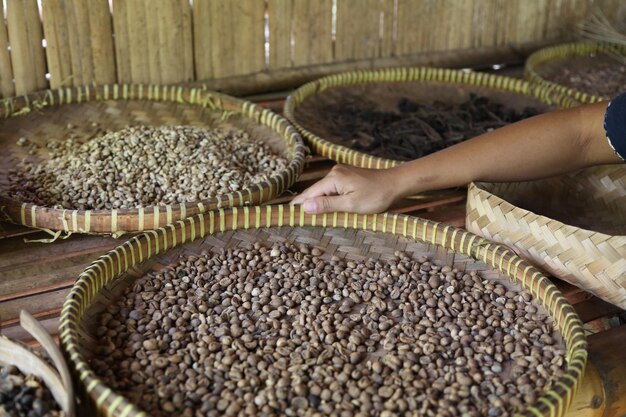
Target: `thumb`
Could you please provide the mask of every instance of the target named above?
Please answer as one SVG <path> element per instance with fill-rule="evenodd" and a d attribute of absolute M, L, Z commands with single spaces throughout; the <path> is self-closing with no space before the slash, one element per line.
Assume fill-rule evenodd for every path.
<path fill-rule="evenodd" d="M 351 211 L 351 205 L 347 195 L 339 195 L 337 196 L 321 196 L 305 200 L 303 204 L 305 212 L 312 214 L 328 213 L 338 211 Z"/>

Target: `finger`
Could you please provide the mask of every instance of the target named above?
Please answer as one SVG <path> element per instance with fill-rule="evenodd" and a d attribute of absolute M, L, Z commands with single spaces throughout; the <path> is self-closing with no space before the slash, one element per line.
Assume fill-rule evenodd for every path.
<path fill-rule="evenodd" d="M 335 183 L 332 178 L 325 177 L 305 190 L 299 195 L 294 198 L 291 202 L 291 204 L 303 204 L 306 200 L 314 198 L 321 196 L 330 195 L 334 195 L 338 194 Z"/>
<path fill-rule="evenodd" d="M 308 199 L 304 201 L 303 206 L 306 213 L 313 214 L 328 213 L 338 211 L 351 211 L 351 199 L 346 195 L 336 195 L 332 196 L 320 196 Z"/>

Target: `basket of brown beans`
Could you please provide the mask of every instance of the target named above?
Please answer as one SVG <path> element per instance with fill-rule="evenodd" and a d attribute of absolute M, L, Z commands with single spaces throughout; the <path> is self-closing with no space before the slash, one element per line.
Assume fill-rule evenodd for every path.
<path fill-rule="evenodd" d="M 454 227 L 398 214 L 365 215 L 348 213 L 308 215 L 298 206 L 270 205 L 211 211 L 135 237 L 97 260 L 79 276 L 63 307 L 60 328 L 61 341 L 73 369 L 80 396 L 91 413 L 112 416 L 230 416 L 239 415 L 334 416 L 455 416 L 564 415 L 581 379 L 588 355 L 580 319 L 556 287 L 540 272 L 509 249 Z"/>
<path fill-rule="evenodd" d="M 53 339 L 46 331 L 43 326 L 26 311 L 22 311 L 20 315 L 21 326 L 40 343 L 42 352 L 23 344 L 0 335 L 0 416 L 21 417 L 74 417 L 75 401 L 71 377 L 65 360 Z"/>
<path fill-rule="evenodd" d="M 281 117 L 252 103 L 197 88 L 138 85 L 105 85 L 57 89 L 0 101 L 0 142 L 5 150 L 0 158 L 0 206 L 4 218 L 13 222 L 54 232 L 115 234 L 154 229 L 206 210 L 264 202 L 283 192 L 294 182 L 302 169 L 305 149 L 299 134 Z"/>
<path fill-rule="evenodd" d="M 626 47 L 614 44 L 583 41 L 547 47 L 539 50 L 530 55 L 525 64 L 525 77 L 533 83 L 569 96 L 583 103 L 591 103 L 603 100 L 607 100 L 626 89 Z"/>
<path fill-rule="evenodd" d="M 348 72 L 328 76 L 305 84 L 287 98 L 284 109 L 285 116 L 296 126 L 313 151 L 340 163 L 367 168 L 386 168 L 427 155 L 488 131 L 531 116 L 557 108 L 569 108 L 579 104 L 572 98 L 556 94 L 522 80 L 479 72 L 426 67 L 405 67 L 388 69 Z"/>

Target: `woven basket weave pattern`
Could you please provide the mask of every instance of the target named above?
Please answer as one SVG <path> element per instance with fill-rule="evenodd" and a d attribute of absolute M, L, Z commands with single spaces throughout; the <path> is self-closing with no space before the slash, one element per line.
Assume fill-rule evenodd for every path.
<path fill-rule="evenodd" d="M 31 137 L 42 142 L 51 137 L 61 139 L 67 134 L 66 125 L 77 125 L 81 134 L 92 136 L 96 128 L 118 129 L 135 124 L 184 124 L 206 126 L 226 120 L 234 119 L 254 136 L 263 135 L 273 148 L 281 149 L 288 162 L 286 169 L 275 173 L 268 180 L 234 193 L 224 194 L 204 201 L 169 205 L 158 205 L 136 209 L 100 210 L 67 210 L 22 203 L 0 194 L 0 205 L 4 219 L 27 226 L 73 233 L 118 233 L 154 229 L 195 214 L 217 208 L 259 203 L 267 201 L 284 191 L 292 185 L 303 169 L 305 148 L 299 135 L 285 119 L 252 103 L 197 88 L 133 85 L 108 85 L 95 87 L 90 86 L 53 90 L 0 101 L 0 117 L 10 118 L 1 122 L 3 134 L 15 142 L 25 128 Z M 84 121 L 97 121 L 97 128 Z M 16 153 L 26 151 L 17 148 Z"/>
<path fill-rule="evenodd" d="M 469 230 L 487 238 L 513 247 L 518 253 L 552 274 L 586 290 L 605 300 L 626 309 L 626 209 L 626 166 L 613 165 L 593 168 L 546 180 L 521 183 L 499 184 L 471 184 L 468 194 L 466 225 Z"/>
<path fill-rule="evenodd" d="M 139 264 L 188 242 L 193 246 L 202 244 L 201 238 L 217 248 L 250 243 L 262 239 L 279 239 L 313 244 L 324 242 L 325 250 L 331 253 L 348 253 L 355 258 L 361 256 L 387 257 L 394 246 L 409 251 L 427 246 L 435 257 L 459 264 L 466 262 L 466 267 L 492 267 L 529 291 L 553 317 L 566 345 L 567 373 L 534 404 L 527 407 L 523 414 L 527 416 L 562 416 L 569 405 L 582 377 L 587 358 L 586 343 L 580 322 L 574 310 L 547 277 L 503 246 L 489 242 L 475 235 L 453 227 L 397 214 L 365 215 L 338 213 L 319 215 L 307 215 L 299 206 L 273 206 L 234 208 L 230 210 L 204 213 L 155 231 L 136 236 L 95 262 L 83 272 L 66 300 L 62 312 L 60 330 L 61 341 L 81 386 L 102 416 L 146 416 L 126 399 L 112 392 L 93 372 L 86 361 L 81 347 L 87 312 L 102 289 Z M 173 260 L 178 253 L 176 248 L 168 257 Z M 283 229 L 252 231 L 266 227 Z M 407 241 L 401 246 L 397 245 L 401 237 Z M 198 249 L 184 245 L 191 253 Z M 470 257 L 482 260 L 482 266 Z"/>
<path fill-rule="evenodd" d="M 312 151 L 341 163 L 366 168 L 388 168 L 398 165 L 401 161 L 382 158 L 360 152 L 331 142 L 308 130 L 299 123 L 296 114 L 296 108 L 309 98 L 332 88 L 360 84 L 391 83 L 430 83 L 447 84 L 470 88 L 486 88 L 531 97 L 544 104 L 561 108 L 568 108 L 578 106 L 578 102 L 571 98 L 531 84 L 523 80 L 478 72 L 467 72 L 459 70 L 425 67 L 405 67 L 379 70 L 356 71 L 332 75 L 310 82 L 297 89 L 293 94 L 287 97 L 284 108 L 284 114 L 294 125 L 306 140 Z"/>

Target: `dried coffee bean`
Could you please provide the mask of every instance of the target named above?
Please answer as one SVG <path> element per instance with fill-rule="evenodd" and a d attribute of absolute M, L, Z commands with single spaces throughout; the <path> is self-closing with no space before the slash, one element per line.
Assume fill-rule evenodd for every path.
<path fill-rule="evenodd" d="M 10 195 L 19 200 L 45 206 L 61 206 L 68 209 L 119 209 L 200 201 L 226 193 L 239 191 L 251 185 L 268 179 L 270 175 L 287 167 L 286 159 L 274 153 L 267 145 L 252 138 L 245 132 L 235 128 L 215 129 L 186 126 L 134 126 L 93 138 L 83 144 L 72 138 L 67 139 L 62 146 L 55 146 L 49 150 L 50 155 L 37 164 L 26 163 L 8 174 Z"/>
<path fill-rule="evenodd" d="M 138 278 L 100 317 L 94 333 L 104 348 L 92 362 L 97 373 L 112 388 L 125 395 L 152 416 L 183 415 L 194 409 L 196 415 L 375 415 L 513 415 L 552 384 L 561 374 L 565 361 L 561 342 L 549 319 L 532 301 L 527 293 L 486 280 L 474 271 L 467 273 L 423 259 L 416 260 L 399 252 L 389 261 L 345 261 L 337 257 L 327 258 L 320 249 L 277 243 L 270 247 L 259 245 L 179 258 L 176 264 Z"/>

